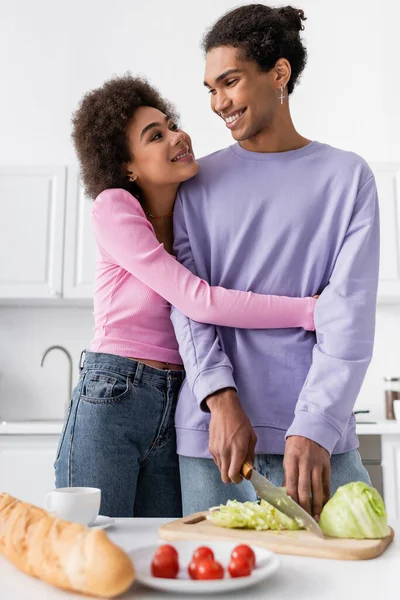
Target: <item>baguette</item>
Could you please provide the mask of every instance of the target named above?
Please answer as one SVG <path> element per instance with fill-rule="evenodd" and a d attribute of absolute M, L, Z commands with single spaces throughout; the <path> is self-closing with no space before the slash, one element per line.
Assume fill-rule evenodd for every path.
<path fill-rule="evenodd" d="M 56 518 L 40 508 L 18 500 L 3 492 L 0 496 L 0 551 L 20 570 L 57 587 L 72 591 L 103 597 L 114 597 L 121 594 L 128 589 L 134 580 L 135 574 L 133 563 L 127 554 L 110 540 L 103 530 L 92 530 L 86 526 Z"/>

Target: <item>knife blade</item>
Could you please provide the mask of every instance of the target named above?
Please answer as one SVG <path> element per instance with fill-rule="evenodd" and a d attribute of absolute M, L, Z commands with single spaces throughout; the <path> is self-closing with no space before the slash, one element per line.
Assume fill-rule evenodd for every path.
<path fill-rule="evenodd" d="M 241 470 L 242 476 L 252 484 L 258 496 L 273 506 L 278 510 L 294 520 L 306 529 L 320 538 L 325 538 L 316 521 L 297 503 L 281 489 L 274 485 L 266 478 L 256 471 L 250 463 L 245 462 Z"/>

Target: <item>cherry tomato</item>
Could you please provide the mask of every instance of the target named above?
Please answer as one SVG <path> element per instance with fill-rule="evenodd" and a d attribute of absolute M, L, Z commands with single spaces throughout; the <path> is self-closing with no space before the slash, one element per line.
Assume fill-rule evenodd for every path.
<path fill-rule="evenodd" d="M 194 552 L 192 558 L 192 560 L 199 561 L 197 560 L 209 559 L 214 560 L 214 554 L 212 550 L 208 547 L 204 546 L 199 546 Z"/>
<path fill-rule="evenodd" d="M 151 572 L 153 577 L 175 579 L 179 571 L 179 566 L 178 562 L 174 556 L 168 553 L 162 553 L 154 556 L 151 566 Z"/>
<path fill-rule="evenodd" d="M 178 561 L 178 552 L 172 545 L 166 544 L 159 546 L 155 553 L 155 556 L 158 556 L 162 554 L 167 554 L 175 558 L 176 561 Z"/>
<path fill-rule="evenodd" d="M 224 579 L 224 570 L 221 564 L 215 560 L 209 559 L 204 559 L 197 562 L 197 580 L 205 580 Z"/>
<path fill-rule="evenodd" d="M 250 575 L 252 571 L 252 566 L 250 562 L 247 558 L 243 557 L 238 557 L 231 560 L 229 564 L 228 569 L 230 576 L 234 578 L 241 577 L 245 577 Z"/>
<path fill-rule="evenodd" d="M 197 573 L 198 561 L 194 560 L 192 560 L 189 565 L 188 570 L 189 575 L 191 579 L 197 579 Z"/>
<path fill-rule="evenodd" d="M 233 550 L 231 554 L 231 559 L 235 559 L 241 557 L 248 559 L 251 564 L 252 568 L 254 568 L 255 567 L 256 559 L 254 551 L 247 545 L 246 544 L 243 544 L 236 546 Z"/>

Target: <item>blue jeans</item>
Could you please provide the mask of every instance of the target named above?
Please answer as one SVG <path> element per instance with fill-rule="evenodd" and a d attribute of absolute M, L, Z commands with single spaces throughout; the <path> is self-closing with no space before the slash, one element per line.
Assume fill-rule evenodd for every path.
<path fill-rule="evenodd" d="M 60 440 L 55 463 L 56 487 L 87 486 L 100 488 L 102 493 L 100 514 L 115 517 L 178 517 L 182 515 L 179 464 L 176 449 L 174 418 L 179 389 L 184 378 L 184 371 L 162 371 L 130 359 L 110 354 L 87 352 L 78 383 L 73 393 L 68 414 Z"/>
<path fill-rule="evenodd" d="M 248 501 L 253 501 L 257 499 L 253 486 L 249 481 L 244 480 L 239 484 L 223 484 L 219 470 L 213 460 L 209 459 L 179 456 L 182 492 L 183 512 L 184 516 L 206 510 L 210 507 L 225 503 L 230 499 L 236 499 L 241 502 Z M 331 455 L 331 494 L 332 496 L 338 487 L 352 481 L 363 481 L 371 486 L 371 482 L 367 471 L 362 464 L 358 449 L 346 453 Z M 283 455 L 256 455 L 254 463 L 255 468 L 277 486 L 281 486 L 284 478 L 283 465 Z"/>

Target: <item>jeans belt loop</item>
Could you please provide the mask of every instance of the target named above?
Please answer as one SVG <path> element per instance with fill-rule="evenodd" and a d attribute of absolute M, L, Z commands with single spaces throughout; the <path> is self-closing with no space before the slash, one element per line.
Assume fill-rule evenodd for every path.
<path fill-rule="evenodd" d="M 78 366 L 79 370 L 79 372 L 81 372 L 84 366 L 84 363 L 86 359 L 86 354 L 87 352 L 85 348 L 81 353 Z"/>
<path fill-rule="evenodd" d="M 137 365 L 134 377 L 134 385 L 136 385 L 141 380 L 142 374 L 144 367 L 144 363 L 140 362 L 137 362 Z"/>

